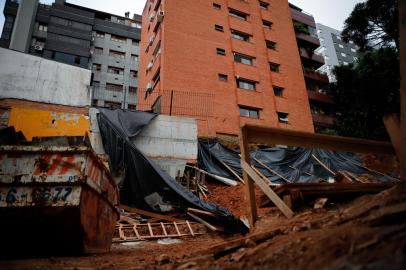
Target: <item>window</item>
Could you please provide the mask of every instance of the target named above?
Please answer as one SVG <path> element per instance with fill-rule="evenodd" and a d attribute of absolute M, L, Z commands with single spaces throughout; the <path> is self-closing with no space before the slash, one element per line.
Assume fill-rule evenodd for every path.
<path fill-rule="evenodd" d="M 93 81 L 92 84 L 92 86 L 96 87 L 100 87 L 100 82 L 98 81 Z"/>
<path fill-rule="evenodd" d="M 53 23 L 64 26 L 66 26 L 82 30 L 90 31 L 92 30 L 92 26 L 90 25 L 77 22 L 57 17 L 51 16 L 50 18 L 50 22 Z"/>
<path fill-rule="evenodd" d="M 125 43 L 127 39 L 123 37 L 114 35 L 111 35 L 111 40 L 116 42 Z"/>
<path fill-rule="evenodd" d="M 224 49 L 219 48 L 215 49 L 217 50 L 217 55 L 225 56 L 226 54 Z"/>
<path fill-rule="evenodd" d="M 341 48 L 343 48 L 345 47 L 341 44 L 339 44 L 337 45 Z"/>
<path fill-rule="evenodd" d="M 159 55 L 161 51 L 161 41 L 159 41 L 157 45 L 156 46 L 156 47 L 153 52 L 153 54 L 152 54 L 154 58 L 157 57 L 158 53 Z"/>
<path fill-rule="evenodd" d="M 130 73 L 131 77 L 136 78 L 137 78 L 138 74 L 138 72 L 134 70 L 130 70 Z"/>
<path fill-rule="evenodd" d="M 288 119 L 288 113 L 281 112 L 277 112 L 278 118 L 279 123 L 283 123 L 287 124 L 289 120 Z"/>
<path fill-rule="evenodd" d="M 281 97 L 283 96 L 283 92 L 284 88 L 276 86 L 273 86 L 274 94 L 276 96 Z"/>
<path fill-rule="evenodd" d="M 228 76 L 224 74 L 218 74 L 218 78 L 220 81 L 227 82 L 228 80 Z"/>
<path fill-rule="evenodd" d="M 39 31 L 47 32 L 48 25 L 46 24 L 39 23 L 38 28 Z"/>
<path fill-rule="evenodd" d="M 236 79 L 237 87 L 242 89 L 255 91 L 256 89 L 256 82 L 240 78 L 238 78 Z"/>
<path fill-rule="evenodd" d="M 341 53 L 341 56 L 346 57 L 347 55 L 345 53 Z"/>
<path fill-rule="evenodd" d="M 158 70 L 154 76 L 152 80 L 153 82 L 152 90 L 154 90 L 157 85 L 160 81 L 160 70 Z"/>
<path fill-rule="evenodd" d="M 134 61 L 139 61 L 139 56 L 134 54 L 131 55 L 131 60 Z"/>
<path fill-rule="evenodd" d="M 280 72 L 280 64 L 278 64 L 270 62 L 269 64 L 270 68 L 271 71 L 274 72 Z"/>
<path fill-rule="evenodd" d="M 89 60 L 87 57 L 83 57 L 76 55 L 69 54 L 60 52 L 53 51 L 55 52 L 52 52 L 52 59 L 61 62 L 74 65 L 79 65 L 85 67 L 87 67 Z"/>
<path fill-rule="evenodd" d="M 103 48 L 97 47 L 95 47 L 94 50 L 94 54 L 101 55 L 103 54 Z"/>
<path fill-rule="evenodd" d="M 250 41 L 250 35 L 245 33 L 234 30 L 231 30 L 231 34 L 232 38 L 243 41 L 248 42 Z"/>
<path fill-rule="evenodd" d="M 238 11 L 233 9 L 229 9 L 229 15 L 236 18 L 247 21 L 249 15 L 243 12 Z"/>
<path fill-rule="evenodd" d="M 132 93 L 137 93 L 137 87 L 129 87 L 129 92 Z"/>
<path fill-rule="evenodd" d="M 343 63 L 344 65 L 348 65 L 349 63 L 345 61 Z"/>
<path fill-rule="evenodd" d="M 124 73 L 124 69 L 120 68 L 114 67 L 109 66 L 107 72 L 113 74 L 119 75 L 123 75 Z"/>
<path fill-rule="evenodd" d="M 351 51 L 355 53 L 356 51 L 356 49 L 352 48 L 351 47 Z"/>
<path fill-rule="evenodd" d="M 125 53 L 117 51 L 110 50 L 109 53 L 109 55 L 115 58 L 120 58 L 124 59 L 125 57 Z"/>
<path fill-rule="evenodd" d="M 101 71 L 101 64 L 98 64 L 94 63 L 93 65 L 93 69 L 96 71 Z"/>
<path fill-rule="evenodd" d="M 105 36 L 106 35 L 102 32 L 96 32 L 96 37 L 100 38 L 104 38 Z"/>
<path fill-rule="evenodd" d="M 269 3 L 261 1 L 259 1 L 261 9 L 268 10 L 269 4 Z"/>
<path fill-rule="evenodd" d="M 270 41 L 271 40 L 266 40 L 266 45 L 268 49 L 276 50 L 276 42 Z"/>
<path fill-rule="evenodd" d="M 251 108 L 241 106 L 239 107 L 240 111 L 240 116 L 243 117 L 247 117 L 252 118 L 259 119 L 259 109 Z"/>
<path fill-rule="evenodd" d="M 139 45 L 139 40 L 132 39 L 132 45 L 137 46 Z"/>
<path fill-rule="evenodd" d="M 121 92 L 123 89 L 122 85 L 113 84 L 109 83 L 106 84 L 106 89 L 112 91 L 116 91 Z"/>
<path fill-rule="evenodd" d="M 142 28 L 142 24 L 137 22 L 131 22 L 131 27 L 135 28 L 140 29 Z"/>
<path fill-rule="evenodd" d="M 262 20 L 263 24 L 263 27 L 270 29 L 272 28 L 273 23 L 271 22 L 266 20 Z"/>
<path fill-rule="evenodd" d="M 248 56 L 238 53 L 234 53 L 234 61 L 237 62 L 248 65 L 253 65 L 253 60 L 254 58 L 250 56 Z"/>
<path fill-rule="evenodd" d="M 339 40 L 341 40 L 341 37 L 338 35 L 336 35 L 336 38 Z"/>
<path fill-rule="evenodd" d="M 104 101 L 104 107 L 106 107 L 112 109 L 121 109 L 122 107 L 121 103 L 108 101 Z"/>
<path fill-rule="evenodd" d="M 216 24 L 215 26 L 215 30 L 220 32 L 224 32 L 224 30 L 223 26 L 219 25 Z"/>
<path fill-rule="evenodd" d="M 216 3 L 213 3 L 213 8 L 217 10 L 221 10 L 221 5 Z"/>

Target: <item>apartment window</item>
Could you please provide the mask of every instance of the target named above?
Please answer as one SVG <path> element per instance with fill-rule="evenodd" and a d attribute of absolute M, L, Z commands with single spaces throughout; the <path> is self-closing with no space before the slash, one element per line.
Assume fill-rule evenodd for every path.
<path fill-rule="evenodd" d="M 227 82 L 228 80 L 228 76 L 224 74 L 218 74 L 218 78 L 220 81 Z"/>
<path fill-rule="evenodd" d="M 352 48 L 351 47 L 351 51 L 355 53 L 356 51 L 356 49 Z"/>
<path fill-rule="evenodd" d="M 79 65 L 84 67 L 86 66 L 87 67 L 89 60 L 87 57 L 83 57 L 76 55 L 69 54 L 60 52 L 53 51 L 55 52 L 52 52 L 52 59 L 65 63 L 71 64 L 74 65 Z"/>
<path fill-rule="evenodd" d="M 239 78 L 236 79 L 237 87 L 242 89 L 255 91 L 256 89 L 256 82 L 245 79 Z"/>
<path fill-rule="evenodd" d="M 345 61 L 343 63 L 344 65 L 348 65 L 349 63 Z"/>
<path fill-rule="evenodd" d="M 105 38 L 105 34 L 102 32 L 96 32 L 96 37 L 101 38 Z"/>
<path fill-rule="evenodd" d="M 221 5 L 216 3 L 213 3 L 213 8 L 217 10 L 221 10 Z"/>
<path fill-rule="evenodd" d="M 152 90 L 154 90 L 157 85 L 160 81 L 160 70 L 158 70 L 154 76 L 152 80 L 153 82 Z"/>
<path fill-rule="evenodd" d="M 271 22 L 266 20 L 262 20 L 263 24 L 263 27 L 270 29 L 272 28 L 273 23 Z"/>
<path fill-rule="evenodd" d="M 270 41 L 271 40 L 266 40 L 266 45 L 268 49 L 270 49 L 275 50 L 276 48 L 276 42 Z"/>
<path fill-rule="evenodd" d="M 224 30 L 223 26 L 219 25 L 216 24 L 215 26 L 215 30 L 220 32 L 224 32 Z"/>
<path fill-rule="evenodd" d="M 97 47 L 95 47 L 94 50 L 94 54 L 101 55 L 103 54 L 103 48 Z"/>
<path fill-rule="evenodd" d="M 341 53 L 341 56 L 346 57 L 347 55 L 345 53 Z"/>
<path fill-rule="evenodd" d="M 232 9 L 229 9 L 229 15 L 236 18 L 247 21 L 249 15 L 243 12 Z"/>
<path fill-rule="evenodd" d="M 115 35 L 111 35 L 111 40 L 116 42 L 125 43 L 127 39 L 123 37 Z"/>
<path fill-rule="evenodd" d="M 115 58 L 120 58 L 124 59 L 125 57 L 125 53 L 117 51 L 111 50 L 109 51 L 109 55 Z"/>
<path fill-rule="evenodd" d="M 93 70 L 97 71 L 101 71 L 101 64 L 97 64 L 95 62 L 93 65 Z"/>
<path fill-rule="evenodd" d="M 123 75 L 124 73 L 124 69 L 120 68 L 114 67 L 109 66 L 107 72 L 108 70 L 108 73 L 119 75 Z"/>
<path fill-rule="evenodd" d="M 108 101 L 105 101 L 104 103 L 104 107 L 106 107 L 112 109 L 121 109 L 122 107 L 121 103 Z"/>
<path fill-rule="evenodd" d="M 250 41 L 250 35 L 245 33 L 234 30 L 231 30 L 231 34 L 232 38 L 243 41 L 248 42 Z"/>
<path fill-rule="evenodd" d="M 217 55 L 225 56 L 226 54 L 224 49 L 218 48 L 215 50 L 217 51 Z"/>
<path fill-rule="evenodd" d="M 47 32 L 48 26 L 49 25 L 45 24 L 39 23 L 38 28 L 39 31 Z"/>
<path fill-rule="evenodd" d="M 139 61 L 139 56 L 134 54 L 131 55 L 131 60 L 134 61 Z"/>
<path fill-rule="evenodd" d="M 290 115 L 287 113 L 281 112 L 277 112 L 278 118 L 279 123 L 282 123 L 287 124 L 289 121 L 288 116 Z"/>
<path fill-rule="evenodd" d="M 280 64 L 278 64 L 270 62 L 269 64 L 270 68 L 271 71 L 274 72 L 280 72 Z"/>
<path fill-rule="evenodd" d="M 254 108 L 250 108 L 241 106 L 239 107 L 240 111 L 240 116 L 243 117 L 247 117 L 252 118 L 259 119 L 260 114 L 259 113 L 259 109 Z"/>
<path fill-rule="evenodd" d="M 237 62 L 248 65 L 253 65 L 253 60 L 254 58 L 250 56 L 245 55 L 238 53 L 234 53 L 234 61 Z"/>
<path fill-rule="evenodd" d="M 263 1 L 259 1 L 261 9 L 268 10 L 269 7 L 269 3 Z"/>
<path fill-rule="evenodd" d="M 130 70 L 130 73 L 131 77 L 136 78 L 138 77 L 138 72 L 134 70 Z"/>
<path fill-rule="evenodd" d="M 129 92 L 132 93 L 137 93 L 137 87 L 129 87 Z"/>
<path fill-rule="evenodd" d="M 280 97 L 284 96 L 283 95 L 284 88 L 276 86 L 273 86 L 274 95 Z"/>
<path fill-rule="evenodd" d="M 345 47 L 341 44 L 338 44 L 340 48 L 344 48 Z"/>
<path fill-rule="evenodd" d="M 106 89 L 111 91 L 115 91 L 120 92 L 123 90 L 123 86 L 121 85 L 114 84 L 108 83 L 106 85 Z"/>
<path fill-rule="evenodd" d="M 161 42 L 159 41 L 154 50 L 152 55 L 154 56 L 152 57 L 156 57 L 159 53 L 160 55 L 161 49 Z"/>
<path fill-rule="evenodd" d="M 139 45 L 139 40 L 132 39 L 132 45 L 137 46 Z"/>

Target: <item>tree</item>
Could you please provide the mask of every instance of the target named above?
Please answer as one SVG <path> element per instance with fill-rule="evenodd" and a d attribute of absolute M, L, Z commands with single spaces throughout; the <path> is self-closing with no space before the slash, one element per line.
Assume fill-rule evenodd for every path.
<path fill-rule="evenodd" d="M 398 0 L 367 0 L 369 1 L 357 4 L 351 14 L 346 20 L 344 29 L 342 33 L 343 39 L 347 42 L 351 40 L 360 47 L 360 51 L 366 51 L 372 48 L 383 47 L 391 47 L 396 46 L 399 50 L 399 39 L 398 16 Z"/>
<path fill-rule="evenodd" d="M 396 48 L 382 48 L 367 52 L 360 56 L 358 62 L 354 65 L 336 67 L 334 71 L 337 82 L 330 84 L 330 88 L 335 100 L 337 112 L 337 131 L 338 135 L 383 140 L 387 140 L 387 134 L 382 119 L 384 115 L 399 112 L 400 104 L 400 84 L 399 57 Z"/>

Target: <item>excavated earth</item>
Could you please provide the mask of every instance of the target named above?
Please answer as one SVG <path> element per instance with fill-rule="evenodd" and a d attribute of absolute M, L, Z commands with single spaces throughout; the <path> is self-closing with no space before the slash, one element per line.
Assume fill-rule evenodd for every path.
<path fill-rule="evenodd" d="M 406 186 L 397 186 L 378 194 L 364 196 L 349 202 L 337 204 L 329 203 L 322 209 L 314 209 L 310 207 L 303 207 L 292 219 L 286 219 L 274 208 L 260 209 L 261 217 L 253 231 L 247 236 L 228 236 L 212 233 L 194 238 L 183 238 L 179 244 L 163 245 L 154 240 L 127 244 L 114 244 L 110 253 L 79 257 L 24 258 L 16 260 L 0 261 L 0 269 L 77 269 L 81 270 L 100 269 L 406 269 Z M 234 194 L 243 194 L 243 190 L 240 186 L 232 188 L 210 186 L 211 192 L 211 199 L 229 208 L 238 216 L 244 216 L 244 204 L 243 195 L 229 201 Z M 242 245 L 219 252 L 218 244 L 226 248 L 230 240 L 243 239 Z M 264 239 L 259 239 L 254 237 L 265 232 L 273 232 Z"/>

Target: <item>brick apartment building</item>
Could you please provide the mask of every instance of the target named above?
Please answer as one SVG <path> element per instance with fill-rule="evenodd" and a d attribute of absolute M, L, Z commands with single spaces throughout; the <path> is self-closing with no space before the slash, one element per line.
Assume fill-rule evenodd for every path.
<path fill-rule="evenodd" d="M 152 104 L 154 109 L 166 114 L 192 116 L 198 118 L 199 136 L 237 135 L 241 125 L 245 123 L 313 132 L 314 130 L 305 81 L 289 5 L 287 0 L 211 0 L 178 1 L 148 0 L 143 12 L 141 40 L 141 59 L 139 71 L 139 83 L 140 89 L 139 108 L 142 109 L 142 102 Z"/>

